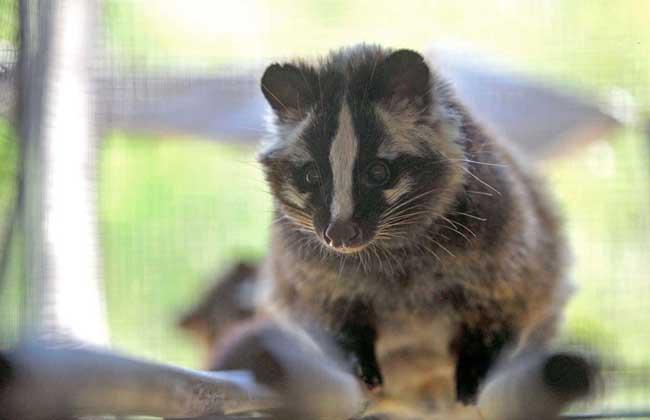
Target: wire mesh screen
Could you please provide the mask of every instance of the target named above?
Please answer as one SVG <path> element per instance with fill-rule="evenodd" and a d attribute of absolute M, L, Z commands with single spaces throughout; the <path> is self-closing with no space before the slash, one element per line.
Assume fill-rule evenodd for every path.
<path fill-rule="evenodd" d="M 460 57 L 478 50 L 499 62 L 566 92 L 588 91 L 597 105 L 608 104 L 626 124 L 624 128 L 538 163 L 562 208 L 574 256 L 572 275 L 579 288 L 568 307 L 563 341 L 594 350 L 604 361 L 606 394 L 588 404 L 595 411 L 641 409 L 650 406 L 650 295 L 647 264 L 650 254 L 650 138 L 640 127 L 650 105 L 650 5 L 644 1 L 601 1 L 487 2 L 473 1 L 387 4 L 368 1 L 248 2 L 107 0 L 103 5 L 101 35 L 93 68 L 97 82 L 98 113 L 103 136 L 97 164 L 102 267 L 112 346 L 140 355 L 189 366 L 202 364 L 194 343 L 176 327 L 176 318 L 202 296 L 220 270 L 237 260 L 257 260 L 266 253 L 272 203 L 255 157 L 255 141 L 263 135 L 260 125 L 247 118 L 259 111 L 248 99 L 258 94 L 257 68 L 273 60 L 291 56 L 317 57 L 330 49 L 363 41 L 427 51 L 433 42 L 449 44 Z M 18 147 L 5 111 L 0 126 L 0 227 L 7 232 L 14 201 Z M 20 326 L 21 290 L 19 252 L 12 252 L 0 297 L 0 344 L 15 340 Z M 16 62 L 17 4 L 12 0 L 0 0 L 0 87 Z M 245 111 L 214 128 L 214 119 L 235 105 Z M 196 96 L 213 90 L 218 97 L 187 113 Z M 0 109 L 11 101 L 1 89 Z M 220 103 L 231 94 L 234 102 Z"/>
<path fill-rule="evenodd" d="M 0 159 L 0 232 L 3 239 L 13 237 L 16 231 L 18 191 L 17 184 L 19 154 L 17 141 L 14 127 L 9 121 L 15 101 L 15 89 L 12 88 L 15 82 L 16 69 L 18 58 L 18 7 L 15 1 L 2 0 L 0 4 Z M 15 338 L 19 327 L 20 283 L 18 279 L 17 264 L 10 264 L 17 257 L 16 252 L 17 245 L 8 246 L 5 240 L 0 251 L 0 309 L 2 321 L 0 325 L 0 335 L 3 339 Z"/>

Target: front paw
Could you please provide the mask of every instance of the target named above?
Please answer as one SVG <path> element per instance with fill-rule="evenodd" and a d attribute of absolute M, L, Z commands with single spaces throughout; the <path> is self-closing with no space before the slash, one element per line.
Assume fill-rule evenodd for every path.
<path fill-rule="evenodd" d="M 513 334 L 510 329 L 504 327 L 500 330 L 495 330 L 488 332 L 464 327 L 456 341 L 457 362 L 455 375 L 456 383 L 457 400 L 464 404 L 475 404 L 478 392 L 489 371 L 507 344 L 511 341 Z"/>
<path fill-rule="evenodd" d="M 383 384 L 383 378 L 379 367 L 375 361 L 361 361 L 355 358 L 353 362 L 353 370 L 359 379 L 364 382 L 369 390 L 375 392 L 379 391 Z"/>

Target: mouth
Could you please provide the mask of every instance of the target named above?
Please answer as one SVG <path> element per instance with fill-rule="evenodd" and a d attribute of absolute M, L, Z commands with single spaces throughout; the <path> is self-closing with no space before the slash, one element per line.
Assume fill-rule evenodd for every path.
<path fill-rule="evenodd" d="M 328 249 L 330 249 L 338 253 L 345 254 L 354 254 L 363 250 L 369 245 L 367 244 L 358 245 L 352 246 L 347 246 L 345 245 L 337 247 L 330 245 L 326 243 Z"/>

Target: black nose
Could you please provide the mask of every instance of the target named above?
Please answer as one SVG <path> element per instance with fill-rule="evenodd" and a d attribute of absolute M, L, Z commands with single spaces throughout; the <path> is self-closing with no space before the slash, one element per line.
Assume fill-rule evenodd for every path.
<path fill-rule="evenodd" d="M 346 247 L 353 247 L 359 245 L 361 237 L 361 231 L 359 227 L 355 222 L 349 221 L 344 222 L 340 221 L 336 221 L 329 224 L 324 234 L 325 239 L 328 243 L 330 245 L 337 248 L 345 246 Z"/>

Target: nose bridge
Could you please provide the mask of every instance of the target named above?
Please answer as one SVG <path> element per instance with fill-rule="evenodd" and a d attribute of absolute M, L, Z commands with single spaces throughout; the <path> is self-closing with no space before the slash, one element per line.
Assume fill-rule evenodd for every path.
<path fill-rule="evenodd" d="M 354 128 L 348 105 L 344 103 L 341 108 L 339 116 L 339 122 L 337 131 L 331 146 L 329 158 L 332 171 L 332 181 L 333 195 L 330 209 L 331 221 L 346 221 L 351 219 L 354 211 L 353 179 L 355 162 L 356 162 L 358 149 L 358 142 Z"/>

